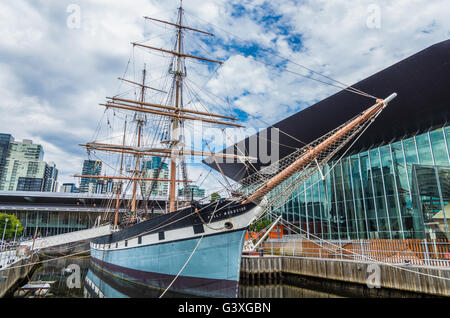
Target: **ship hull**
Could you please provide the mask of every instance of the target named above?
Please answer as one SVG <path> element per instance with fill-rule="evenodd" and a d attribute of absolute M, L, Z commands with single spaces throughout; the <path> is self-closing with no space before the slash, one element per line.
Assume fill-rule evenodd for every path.
<path fill-rule="evenodd" d="M 174 282 L 170 289 L 171 291 L 201 296 L 216 297 L 237 297 L 241 257 L 245 231 L 241 230 L 216 235 L 206 236 L 202 238 L 188 239 L 162 244 L 141 247 L 119 251 L 108 251 L 104 256 L 102 251 L 93 251 L 92 260 L 97 266 L 123 279 L 147 286 L 166 289 L 173 280 Z M 181 274 L 177 277 L 178 271 L 187 263 Z M 187 261 L 198 243 L 198 247 L 188 262 Z"/>
<path fill-rule="evenodd" d="M 238 205 L 231 205 L 219 208 L 216 206 L 209 209 L 205 207 L 201 214 L 186 210 L 179 213 L 170 223 L 172 227 L 162 226 L 152 231 L 144 230 L 144 225 L 139 233 L 130 229 L 132 235 L 116 234 L 121 240 L 115 240 L 112 236 L 91 242 L 91 258 L 93 263 L 103 271 L 125 280 L 141 285 L 160 289 L 161 293 L 168 288 L 170 292 L 209 297 L 237 297 L 241 259 L 245 233 L 250 222 L 261 213 L 262 209 L 258 206 L 251 204 L 246 206 Z"/>

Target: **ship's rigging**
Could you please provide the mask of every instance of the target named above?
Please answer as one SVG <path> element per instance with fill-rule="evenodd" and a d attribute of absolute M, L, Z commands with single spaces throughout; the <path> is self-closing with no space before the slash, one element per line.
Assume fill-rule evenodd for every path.
<path fill-rule="evenodd" d="M 183 25 L 183 9 L 180 5 L 176 23 L 149 17 L 143 17 L 147 20 L 175 27 L 176 31 L 175 45 L 171 50 L 141 43 L 132 42 L 132 49 L 138 48 L 148 52 L 157 52 L 171 56 L 168 71 L 170 77 L 170 89 L 166 90 L 160 87 L 153 87 L 148 81 L 148 75 L 146 67 L 142 70 L 141 82 L 122 77 L 117 79 L 140 90 L 135 99 L 119 96 L 107 97 L 107 102 L 100 105 L 105 107 L 105 111 L 132 113 L 135 130 L 132 140 L 127 137 L 127 120 L 125 124 L 121 143 L 112 143 L 95 141 L 80 145 L 87 149 L 88 153 L 97 152 L 112 154 L 120 154 L 120 169 L 114 169 L 117 175 L 76 175 L 76 177 L 117 181 L 114 210 L 114 226 L 117 227 L 119 221 L 118 217 L 120 204 L 128 190 L 131 186 L 131 200 L 129 200 L 129 219 L 132 224 L 137 216 L 139 203 L 143 203 L 147 213 L 149 199 L 160 181 L 169 183 L 168 212 L 177 210 L 177 183 L 183 184 L 183 201 L 189 203 L 191 194 L 189 185 L 190 183 L 185 156 L 197 156 L 238 160 L 248 168 L 254 159 L 238 149 L 241 153 L 231 154 L 211 151 L 207 144 L 209 152 L 190 149 L 183 139 L 186 122 L 197 122 L 226 127 L 243 128 L 236 116 L 219 114 L 187 108 L 183 99 L 187 73 L 185 59 L 220 65 L 224 62 L 184 52 L 184 32 L 192 32 L 214 37 L 212 33 Z M 232 195 L 234 200 L 245 204 L 251 202 L 260 203 L 264 198 L 267 209 L 277 207 L 303 182 L 314 173 L 321 170 L 330 159 L 353 139 L 362 133 L 395 96 L 394 94 L 383 100 L 349 86 L 344 86 L 347 91 L 367 97 L 377 99 L 376 104 L 346 123 L 313 142 L 298 149 L 278 162 L 259 171 L 253 169 L 254 173 L 233 185 L 224 177 L 227 185 L 226 189 Z M 144 171 L 145 160 L 155 157 L 162 158 L 153 176 L 146 175 Z M 145 140 L 144 129 L 149 120 L 146 116 L 150 116 L 155 133 L 152 141 Z M 296 63 L 309 71 L 335 82 L 329 83 L 319 79 L 313 79 L 324 84 L 335 86 L 344 84 Z M 164 96 L 166 101 L 156 102 L 145 99 L 148 91 Z M 169 178 L 159 176 L 164 165 L 168 165 Z M 284 71 L 302 76 L 301 74 L 285 69 Z M 194 93 L 188 104 L 197 97 Z M 129 185 L 124 188 L 124 181 L 128 181 Z M 150 182 L 150 186 L 144 186 L 144 182 Z M 223 174 L 216 160 L 217 168 Z M 137 195 L 140 189 L 142 198 Z M 146 193 L 141 192 L 146 187 Z"/>

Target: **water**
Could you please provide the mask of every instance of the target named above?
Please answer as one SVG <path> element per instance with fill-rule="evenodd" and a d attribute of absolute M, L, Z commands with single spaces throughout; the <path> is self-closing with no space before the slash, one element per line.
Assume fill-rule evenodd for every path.
<path fill-rule="evenodd" d="M 99 297 L 112 298 L 156 298 L 160 296 L 162 292 L 161 290 L 135 284 L 117 278 L 103 272 L 91 264 L 89 255 L 84 257 L 58 259 L 45 262 L 33 274 L 29 282 L 49 282 L 50 288 L 46 294 L 40 297 L 53 298 L 53 297 L 64 298 L 68 297 L 73 298 L 95 298 Z M 258 286 L 241 284 L 239 290 L 239 298 L 333 298 L 341 296 L 324 291 L 316 290 L 305 287 L 298 287 L 281 284 L 260 285 Z M 164 295 L 165 298 L 178 297 L 187 297 L 192 298 L 192 295 L 183 295 L 169 292 Z M 23 295 L 19 296 L 17 291 L 14 297 L 38 297 L 35 293 L 31 292 L 27 295 Z"/>

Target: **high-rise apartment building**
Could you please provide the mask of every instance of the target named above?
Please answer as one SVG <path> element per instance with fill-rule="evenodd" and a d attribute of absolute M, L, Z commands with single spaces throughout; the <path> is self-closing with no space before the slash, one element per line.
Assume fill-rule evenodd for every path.
<path fill-rule="evenodd" d="M 57 190 L 57 186 L 58 182 L 57 181 L 58 175 L 58 171 L 54 162 L 50 162 L 47 164 L 46 171 L 46 181 L 44 185 L 44 191 L 49 192 L 56 192 Z"/>
<path fill-rule="evenodd" d="M 84 160 L 83 165 L 82 171 L 82 175 L 99 176 L 101 173 L 102 165 L 102 161 L 100 160 Z M 98 179 L 99 178 L 96 178 L 82 177 L 80 183 L 80 193 L 85 193 L 87 192 L 96 193 L 96 186 Z"/>
<path fill-rule="evenodd" d="M 54 163 L 47 163 L 43 161 L 44 152 L 42 145 L 35 144 L 30 140 L 25 139 L 21 142 L 16 141 L 9 135 L 10 139 L 6 155 L 4 160 L 3 169 L 1 169 L 0 190 L 11 191 L 55 191 L 56 182 L 57 182 L 58 171 Z M 6 142 L 3 142 L 2 153 L 4 152 Z M 8 137 L 3 139 L 8 139 Z"/>
<path fill-rule="evenodd" d="M 6 134 L 0 133 L 0 183 L 1 185 L 3 175 L 4 167 L 6 163 L 6 159 L 8 152 L 10 143 L 14 141 L 14 139 L 11 134 Z"/>
<path fill-rule="evenodd" d="M 168 179 L 169 177 L 169 171 L 167 163 L 163 162 L 161 157 L 152 157 L 152 159 L 144 162 L 143 171 L 143 177 L 149 178 Z M 144 195 L 163 196 L 167 196 L 168 192 L 169 182 L 165 181 L 143 181 L 141 187 L 141 191 Z"/>

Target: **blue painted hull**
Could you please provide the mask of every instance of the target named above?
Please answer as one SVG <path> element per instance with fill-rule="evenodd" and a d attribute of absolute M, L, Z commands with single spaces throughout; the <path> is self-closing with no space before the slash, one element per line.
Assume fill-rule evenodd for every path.
<path fill-rule="evenodd" d="M 174 281 L 170 291 L 201 296 L 214 297 L 237 297 L 241 257 L 246 229 L 240 229 L 207 236 L 150 245 L 134 247 L 125 249 L 103 251 L 91 248 L 92 261 L 103 270 L 123 279 L 150 287 L 155 287 L 164 290 Z M 184 265 L 185 266 L 180 275 L 176 277 Z"/>

